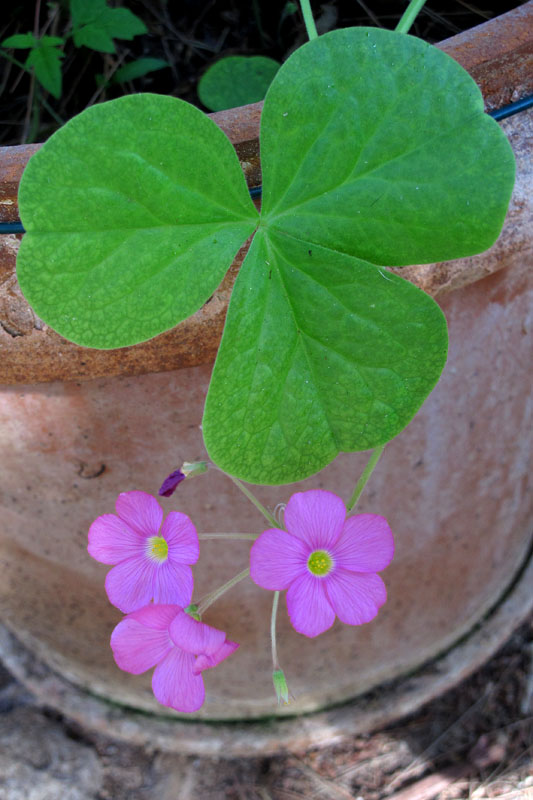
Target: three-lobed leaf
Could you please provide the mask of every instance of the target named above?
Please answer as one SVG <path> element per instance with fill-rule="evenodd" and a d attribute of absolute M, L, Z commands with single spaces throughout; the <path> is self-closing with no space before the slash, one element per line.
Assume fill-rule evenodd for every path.
<path fill-rule="evenodd" d="M 59 49 L 64 43 L 64 39 L 60 37 L 43 36 L 38 38 L 32 33 L 14 35 L 4 40 L 1 45 L 16 49 L 31 49 L 24 65 L 29 69 L 34 68 L 36 77 L 45 89 L 58 99 L 61 95 L 62 82 L 61 69 L 61 60 L 65 54 Z"/>
<path fill-rule="evenodd" d="M 77 47 L 85 46 L 94 50 L 107 53 L 115 53 L 114 38 L 130 40 L 139 34 L 146 33 L 147 29 L 143 21 L 128 9 L 122 8 L 112 8 L 108 6 L 106 0 L 70 0 L 70 7 L 73 24 L 73 36 L 74 42 Z"/>
<path fill-rule="evenodd" d="M 203 426 L 205 444 L 212 459 L 229 472 L 253 483 L 293 482 L 320 470 L 341 451 L 372 448 L 392 438 L 408 423 L 435 384 L 445 361 L 447 339 L 444 318 L 433 300 L 383 267 L 466 256 L 489 247 L 500 232 L 513 182 L 515 160 L 499 125 L 484 114 L 480 92 L 468 74 L 448 56 L 415 38 L 376 29 L 345 29 L 324 35 L 296 51 L 280 69 L 266 97 L 261 124 L 263 203 L 259 226 L 236 283 L 208 395 Z M 86 346 L 115 347 L 138 342 L 168 328 L 198 308 L 217 285 L 239 246 L 258 224 L 234 151 L 222 133 L 195 109 L 175 99 L 148 95 L 125 98 L 86 111 L 54 136 L 30 162 L 20 189 L 21 217 L 28 231 L 19 254 L 20 283 L 35 311 L 62 334 Z"/>

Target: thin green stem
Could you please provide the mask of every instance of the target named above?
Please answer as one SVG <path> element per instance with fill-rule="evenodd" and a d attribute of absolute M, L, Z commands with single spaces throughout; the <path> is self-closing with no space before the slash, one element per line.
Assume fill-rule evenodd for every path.
<path fill-rule="evenodd" d="M 395 30 L 400 33 L 406 33 L 408 32 L 425 3 L 425 0 L 411 0 L 408 6 L 397 25 Z"/>
<path fill-rule="evenodd" d="M 211 605 L 225 593 L 239 582 L 249 575 L 250 569 L 248 566 L 247 568 L 217 589 L 207 595 L 198 604 L 198 614 L 201 616 L 207 609 Z"/>
<path fill-rule="evenodd" d="M 281 527 L 273 515 L 268 511 L 252 493 L 240 480 L 228 473 L 224 473 L 243 493 L 263 515 L 273 527 L 278 528 Z"/>
<path fill-rule="evenodd" d="M 260 534 L 236 533 L 229 532 L 227 533 L 206 533 L 198 534 L 198 538 L 201 540 L 221 539 L 224 540 L 253 540 L 257 539 Z"/>
<path fill-rule="evenodd" d="M 382 445 L 374 448 L 362 474 L 357 483 L 353 493 L 347 505 L 348 514 L 354 509 L 365 486 L 375 468 L 386 445 Z"/>
<path fill-rule="evenodd" d="M 318 33 L 316 27 L 312 13 L 309 0 L 300 0 L 300 3 L 304 21 L 309 39 L 312 40 L 318 37 Z"/>
<path fill-rule="evenodd" d="M 271 639 L 272 655 L 273 669 L 275 670 L 280 669 L 278 660 L 276 636 L 276 622 L 280 591 L 275 591 L 273 600 L 271 620 Z"/>

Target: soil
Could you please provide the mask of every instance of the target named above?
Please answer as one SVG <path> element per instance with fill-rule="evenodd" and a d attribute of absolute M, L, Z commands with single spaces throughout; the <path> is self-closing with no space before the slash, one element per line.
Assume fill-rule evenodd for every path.
<path fill-rule="evenodd" d="M 172 755 L 131 746 L 91 734 L 48 709 L 39 707 L 28 693 L 5 672 L 0 674 L 0 800 L 490 800 L 533 800 L 533 622 L 533 618 L 514 633 L 494 659 L 459 686 L 421 709 L 418 713 L 381 732 L 355 737 L 341 745 L 261 759 L 216 760 Z"/>
<path fill-rule="evenodd" d="M 178 4 L 161 0 L 128 0 L 109 4 L 127 7 L 143 20 L 149 31 L 129 41 L 115 39 L 116 53 L 106 54 L 93 51 L 85 47 L 76 48 L 68 37 L 70 22 L 66 0 L 46 3 L 37 1 L 13 3 L 0 24 L 0 41 L 14 34 L 34 31 L 39 35 L 67 37 L 62 67 L 63 89 L 59 100 L 40 89 L 27 72 L 0 56 L 0 145 L 11 145 L 45 140 L 64 122 L 90 105 L 128 93 L 149 91 L 177 96 L 206 110 L 199 101 L 196 90 L 199 78 L 212 63 L 227 55 L 265 55 L 283 62 L 294 49 L 308 41 L 298 4 L 289 0 L 254 0 L 244 3 L 233 0 L 181 0 Z M 517 0 L 429 0 L 419 15 L 410 32 L 432 43 L 450 37 L 523 4 Z M 319 33 L 346 26 L 368 25 L 394 28 L 407 4 L 396 0 L 314 0 L 312 5 Z M 119 67 L 141 57 L 165 59 L 171 66 L 124 84 L 113 83 L 113 77 Z M 23 63 L 28 52 L 20 49 L 4 51 Z"/>

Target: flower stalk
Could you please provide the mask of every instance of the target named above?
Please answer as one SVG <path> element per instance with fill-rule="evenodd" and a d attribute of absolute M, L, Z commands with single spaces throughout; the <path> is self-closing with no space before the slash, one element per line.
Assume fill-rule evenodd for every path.
<path fill-rule="evenodd" d="M 234 577 L 217 589 L 205 596 L 197 605 L 197 612 L 201 617 L 206 610 L 210 606 L 225 593 L 250 574 L 250 567 L 247 568 Z"/>
<path fill-rule="evenodd" d="M 366 484 L 373 472 L 386 445 L 381 445 L 374 449 L 361 476 L 358 481 L 346 508 L 349 515 L 354 509 Z"/>

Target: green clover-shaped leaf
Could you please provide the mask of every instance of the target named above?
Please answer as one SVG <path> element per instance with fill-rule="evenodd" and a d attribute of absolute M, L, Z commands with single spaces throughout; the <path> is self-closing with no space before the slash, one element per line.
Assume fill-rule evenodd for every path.
<path fill-rule="evenodd" d="M 447 341 L 444 318 L 433 300 L 383 267 L 448 259 L 480 252 L 493 243 L 501 228 L 513 183 L 514 161 L 510 147 L 497 124 L 483 113 L 481 93 L 466 72 L 449 57 L 416 38 L 376 29 L 345 29 L 317 38 L 294 53 L 278 72 L 266 97 L 262 120 L 263 209 L 253 243 L 237 278 L 207 400 L 203 430 L 208 453 L 219 466 L 249 482 L 278 483 L 300 480 L 329 463 L 339 451 L 371 448 L 392 438 L 407 424 L 435 384 L 444 364 Z M 19 254 L 20 285 L 38 314 L 62 334 L 87 346 L 116 347 L 146 339 L 170 327 L 198 308 L 216 287 L 241 243 L 255 230 L 258 221 L 233 151 L 225 136 L 193 107 L 171 98 L 139 94 L 89 109 L 52 137 L 28 165 L 20 189 L 21 216 L 28 231 Z"/>

